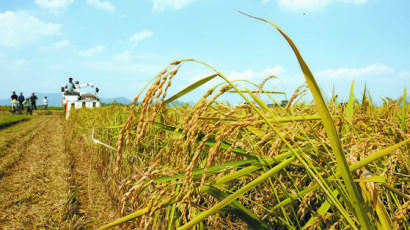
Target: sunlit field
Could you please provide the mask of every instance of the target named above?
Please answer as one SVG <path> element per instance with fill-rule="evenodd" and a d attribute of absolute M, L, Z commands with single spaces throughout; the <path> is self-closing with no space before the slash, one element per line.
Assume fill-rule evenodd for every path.
<path fill-rule="evenodd" d="M 271 92 L 264 91 L 264 84 L 273 77 L 268 76 L 263 82 L 231 82 L 223 74 L 206 63 L 191 59 L 175 61 L 157 75 L 129 107 L 119 106 L 109 106 L 98 109 L 72 111 L 66 126 L 74 139 L 83 140 L 84 146 L 90 152 L 91 164 L 105 181 L 104 186 L 119 217 L 114 221 L 106 221 L 100 229 L 104 229 L 119 225 L 125 229 L 333 229 L 408 229 L 410 203 L 409 198 L 409 112 L 405 88 L 401 98 L 396 100 L 385 97 L 383 105 L 375 106 L 367 89 L 363 89 L 363 95 L 354 95 L 354 82 L 351 87 L 350 97 L 341 105 L 334 94 L 327 101 L 323 98 L 315 79 L 301 55 L 289 37 L 276 27 L 287 41 L 295 54 L 305 78 L 307 84 L 297 89 L 284 106 L 272 99 L 267 103 L 261 100 L 262 95 L 269 97 Z M 200 80 L 174 95 L 167 95 L 173 79 L 177 78 L 182 64 L 189 65 L 193 61 L 213 70 L 214 74 Z M 210 88 L 195 105 L 171 106 L 172 102 L 192 92 L 214 78 L 222 78 L 226 83 Z M 240 95 L 245 103 L 234 106 L 219 101 L 220 96 L 228 92 Z M 311 103 L 303 99 L 307 93 L 312 94 L 314 99 Z"/>

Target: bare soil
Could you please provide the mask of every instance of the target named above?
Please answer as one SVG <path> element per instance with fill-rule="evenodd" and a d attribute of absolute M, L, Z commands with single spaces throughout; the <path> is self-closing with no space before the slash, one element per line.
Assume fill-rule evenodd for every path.
<path fill-rule="evenodd" d="M 39 115 L 29 121 L 18 124 L 0 131 L 0 229 L 94 229 L 106 222 L 115 219 L 115 212 L 104 189 L 103 181 L 93 168 L 90 159 L 90 151 L 87 151 L 86 143 L 82 143 L 80 139 L 76 139 L 70 131 L 70 127 L 66 127 L 64 117 L 60 115 Z"/>

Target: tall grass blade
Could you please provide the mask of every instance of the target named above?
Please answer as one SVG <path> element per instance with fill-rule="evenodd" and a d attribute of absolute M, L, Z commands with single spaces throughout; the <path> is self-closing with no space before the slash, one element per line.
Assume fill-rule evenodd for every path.
<path fill-rule="evenodd" d="M 131 214 L 118 219 L 108 224 L 104 225 L 97 229 L 102 230 L 109 229 L 116 226 L 129 221 L 134 220 L 134 219 L 146 214 L 150 211 L 150 207 L 145 207 L 147 208 L 140 209 Z M 175 203 L 176 202 L 172 201 L 172 198 L 169 198 L 162 202 L 161 203 L 160 207 L 162 208 Z"/>
<path fill-rule="evenodd" d="M 361 107 L 362 112 L 365 112 L 366 108 L 366 93 L 367 89 L 366 84 L 365 85 L 362 98 L 362 109 Z"/>
<path fill-rule="evenodd" d="M 275 24 L 267 20 L 260 18 L 241 12 L 240 13 L 248 16 L 268 23 L 274 26 L 283 36 L 287 41 L 293 50 L 296 56 L 306 80 L 315 100 L 319 114 L 322 118 L 323 124 L 331 144 L 338 166 L 338 170 L 342 173 L 342 177 L 344 181 L 352 203 L 354 208 L 353 212 L 357 215 L 356 216 L 360 223 L 360 227 L 364 229 L 372 229 L 369 219 L 363 207 L 365 205 L 361 199 L 359 191 L 354 181 L 341 145 L 339 137 L 332 119 L 317 83 L 312 73 L 302 57 L 296 46 L 290 38 Z"/>
<path fill-rule="evenodd" d="M 278 172 L 283 169 L 296 159 L 292 157 L 287 160 L 282 162 L 276 166 L 260 176 L 248 184 L 242 187 L 237 191 L 218 203 L 208 210 L 201 213 L 195 217 L 190 221 L 181 227 L 176 229 L 185 230 L 193 228 L 197 224 L 210 216 L 215 214 L 245 193 L 262 183 Z"/>
<path fill-rule="evenodd" d="M 364 159 L 351 165 L 348 169 L 353 172 L 354 171 L 362 167 L 366 166 L 375 161 L 379 160 L 384 157 L 394 152 L 394 151 L 410 142 L 410 139 L 406 139 L 406 140 L 394 145 L 379 151 Z M 297 199 L 302 197 L 311 192 L 319 188 L 319 185 L 316 184 L 295 194 L 293 194 L 288 198 L 284 200 L 272 208 L 272 211 L 276 209 L 280 208 L 288 204 Z M 341 176 L 341 172 L 339 172 L 333 177 L 327 178 L 329 179 L 333 179 L 338 178 Z"/>
<path fill-rule="evenodd" d="M 307 229 L 315 220 L 316 218 L 320 218 L 324 217 L 326 213 L 327 213 L 331 206 L 331 205 L 328 200 L 325 200 L 325 201 L 317 211 L 317 216 L 312 216 L 309 220 L 305 225 L 303 228 L 303 229 Z M 338 190 L 335 190 L 331 193 L 336 197 L 338 194 Z"/>
<path fill-rule="evenodd" d="M 267 224 L 263 221 L 257 216 L 238 202 L 236 201 L 232 201 L 229 205 L 229 207 L 222 209 L 238 217 L 248 224 L 249 227 L 256 230 L 263 229 L 270 229 Z M 204 186 L 202 191 L 218 199 L 219 200 L 223 200 L 228 197 L 228 195 L 217 188 L 213 186 Z"/>
<path fill-rule="evenodd" d="M 270 112 L 270 110 L 268 106 L 258 97 L 254 94 L 247 88 L 245 86 L 246 91 L 258 105 L 262 108 L 267 112 Z"/>
<path fill-rule="evenodd" d="M 154 122 L 154 125 L 159 128 L 165 131 L 174 133 L 179 134 L 177 135 L 182 134 L 183 130 L 182 129 L 178 129 L 175 127 L 163 124 L 158 122 Z M 249 153 L 237 147 L 233 147 L 235 148 L 232 148 L 232 152 L 246 157 L 249 158 L 257 159 L 258 158 L 254 155 Z M 210 137 L 205 141 L 205 145 L 211 146 L 215 146 L 216 145 L 216 141 L 214 137 Z M 223 141 L 221 145 L 220 146 L 221 149 L 229 149 L 231 146 L 231 144 L 227 142 Z M 198 142 L 202 141 L 205 136 L 206 135 L 201 133 L 197 135 L 197 140 Z"/>
<path fill-rule="evenodd" d="M 174 101 L 192 91 L 208 82 L 218 76 L 218 74 L 213 74 L 198 81 L 190 85 L 184 89 L 180 91 L 176 94 L 172 96 L 168 99 L 164 101 L 164 104 L 168 104 Z"/>
<path fill-rule="evenodd" d="M 351 86 L 350 93 L 348 101 L 345 112 L 346 119 L 350 122 L 352 121 L 354 112 L 354 103 L 355 99 L 354 92 L 354 84 L 355 82 L 353 81 Z M 347 124 L 346 126 L 346 132 L 350 131 L 349 130 L 349 126 Z"/>
<path fill-rule="evenodd" d="M 407 105 L 406 96 L 407 98 L 406 91 L 406 87 L 404 90 L 402 104 L 402 109 L 401 124 L 401 128 L 404 132 L 406 128 L 406 123 L 407 109 Z"/>

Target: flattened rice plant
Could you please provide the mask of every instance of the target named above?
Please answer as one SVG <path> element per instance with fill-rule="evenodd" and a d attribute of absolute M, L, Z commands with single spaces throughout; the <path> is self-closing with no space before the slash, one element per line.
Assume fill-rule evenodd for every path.
<path fill-rule="evenodd" d="M 260 99 L 260 94 L 267 94 L 273 104 L 278 104 L 268 93 L 278 93 L 262 89 L 265 81 L 258 85 L 247 81 L 238 82 L 230 81 L 221 73 L 206 63 L 191 58 L 173 62 L 156 76 L 146 90 L 141 104 L 137 103 L 143 93 L 137 96 L 127 112 L 110 107 L 99 110 L 74 112 L 71 122 L 88 127 L 76 118 L 98 117 L 91 126 L 106 127 L 93 134 L 94 142 L 100 144 L 97 150 L 96 165 L 107 180 L 107 186 L 122 218 L 101 227 L 105 229 L 118 225 L 125 228 L 152 229 L 302 229 L 316 228 L 385 229 L 401 228 L 408 229 L 409 191 L 409 112 L 404 94 L 401 104 L 388 102 L 382 107 L 374 107 L 368 94 L 364 94 L 361 105 L 356 99 L 352 88 L 347 106 L 339 106 L 334 95 L 330 101 L 325 101 L 312 74 L 292 40 L 274 24 L 263 19 L 256 18 L 274 25 L 293 49 L 307 82 L 307 89 L 301 88 L 294 93 L 286 107 L 270 107 Z M 213 74 L 189 86 L 175 95 L 166 98 L 172 81 L 184 64 L 197 63 L 213 70 Z M 212 88 L 193 106 L 174 107 L 169 104 L 215 78 L 222 78 L 225 83 Z M 239 94 L 247 103 L 239 106 L 230 106 L 217 101 L 226 92 Z M 308 90 L 313 94 L 314 104 L 298 103 Z"/>

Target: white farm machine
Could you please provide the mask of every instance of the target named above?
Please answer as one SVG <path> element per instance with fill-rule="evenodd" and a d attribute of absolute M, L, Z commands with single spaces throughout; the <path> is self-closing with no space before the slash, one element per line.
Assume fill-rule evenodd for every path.
<path fill-rule="evenodd" d="M 75 84 L 75 88 L 73 92 L 68 92 L 67 89 L 66 85 L 61 86 L 62 98 L 62 104 L 65 108 L 65 111 L 66 119 L 68 119 L 70 112 L 71 109 L 79 109 L 84 108 L 86 109 L 97 108 L 101 107 L 101 103 L 99 97 L 98 99 L 97 94 L 100 90 L 96 87 L 95 92 L 80 92 L 80 88 L 92 87 L 93 89 L 94 85 L 92 83 L 88 83 L 80 85 L 78 81 L 76 81 Z"/>

